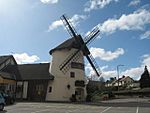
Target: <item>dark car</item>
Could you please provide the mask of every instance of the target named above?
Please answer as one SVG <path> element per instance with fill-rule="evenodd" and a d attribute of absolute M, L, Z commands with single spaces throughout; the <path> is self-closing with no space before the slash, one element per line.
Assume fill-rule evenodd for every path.
<path fill-rule="evenodd" d="M 6 105 L 13 104 L 15 102 L 15 98 L 14 94 L 9 93 L 9 94 L 2 92 L 1 93 L 5 100 Z"/>
<path fill-rule="evenodd" d="M 0 110 L 1 112 L 4 108 L 5 104 L 5 100 L 1 93 L 0 94 Z"/>

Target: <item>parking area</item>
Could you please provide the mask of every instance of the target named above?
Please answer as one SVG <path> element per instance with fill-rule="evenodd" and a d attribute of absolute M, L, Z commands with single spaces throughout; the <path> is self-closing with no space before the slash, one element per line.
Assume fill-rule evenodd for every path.
<path fill-rule="evenodd" d="M 78 104 L 80 103 L 73 104 L 71 103 L 45 103 L 27 102 L 20 102 L 10 106 L 6 106 L 3 112 L 2 110 L 0 113 L 150 113 L 150 103 L 148 102 L 141 102 L 141 101 L 137 103 L 133 102 L 122 102 L 119 100 L 115 101 L 115 102 L 113 101 L 103 102 L 95 104 L 87 103 Z"/>

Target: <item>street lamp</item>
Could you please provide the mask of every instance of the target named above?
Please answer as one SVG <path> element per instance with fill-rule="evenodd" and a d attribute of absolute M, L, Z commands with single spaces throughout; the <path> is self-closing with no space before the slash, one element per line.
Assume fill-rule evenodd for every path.
<path fill-rule="evenodd" d="M 117 69 L 118 81 L 118 92 L 119 90 L 119 67 L 123 66 L 125 65 L 120 65 L 122 64 L 118 65 L 117 64 Z"/>

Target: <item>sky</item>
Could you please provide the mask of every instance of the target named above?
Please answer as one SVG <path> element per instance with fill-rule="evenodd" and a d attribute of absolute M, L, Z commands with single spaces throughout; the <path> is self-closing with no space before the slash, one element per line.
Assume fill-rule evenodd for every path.
<path fill-rule="evenodd" d="M 49 51 L 66 40 L 71 38 L 69 34 L 66 30 L 60 18 L 63 14 L 67 15 L 78 34 L 81 34 L 83 38 L 94 28 L 97 27 L 100 29 L 100 34 L 93 42 L 88 45 L 89 50 L 95 59 L 100 68 L 102 73 L 101 76 L 103 76 L 105 80 L 109 79 L 111 77 L 117 77 L 117 71 L 116 69 L 118 65 L 119 71 L 119 76 L 129 76 L 138 81 L 144 70 L 144 66 L 147 65 L 149 71 L 150 69 L 150 0 L 0 0 L 0 55 L 13 55 L 16 60 L 18 64 L 39 63 L 51 62 L 52 57 L 50 56 Z M 95 75 L 89 63 L 85 60 L 85 67 L 86 75 L 89 76 Z"/>

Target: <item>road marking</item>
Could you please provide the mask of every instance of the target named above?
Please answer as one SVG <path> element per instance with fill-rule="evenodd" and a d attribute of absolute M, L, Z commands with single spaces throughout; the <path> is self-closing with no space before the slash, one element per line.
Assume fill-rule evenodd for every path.
<path fill-rule="evenodd" d="M 75 109 L 73 110 L 69 110 L 64 113 L 66 113 L 77 112 L 78 110 L 79 109 Z"/>
<path fill-rule="evenodd" d="M 109 107 L 107 108 L 101 112 L 99 113 L 103 113 L 107 111 L 111 108 L 113 107 Z"/>
<path fill-rule="evenodd" d="M 136 112 L 137 113 L 139 112 L 139 107 L 137 107 Z"/>
<path fill-rule="evenodd" d="M 34 112 L 30 112 L 33 113 L 37 113 L 47 111 L 51 110 L 49 109 L 45 109 L 43 110 L 36 111 Z"/>

